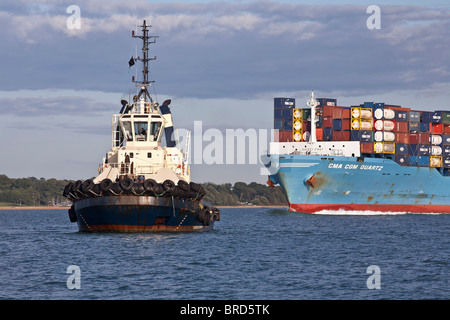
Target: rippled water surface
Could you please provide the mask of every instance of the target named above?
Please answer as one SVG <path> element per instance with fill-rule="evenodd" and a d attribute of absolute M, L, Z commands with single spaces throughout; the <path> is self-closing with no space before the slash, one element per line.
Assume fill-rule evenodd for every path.
<path fill-rule="evenodd" d="M 341 212 L 316 215 L 293 213 L 280 209 L 221 209 L 221 218 L 212 232 L 173 234 L 87 234 L 78 232 L 76 224 L 70 223 L 66 210 L 0 211 L 0 299 L 247 299 L 427 299 L 450 299 L 449 278 L 449 243 L 450 215 L 401 214 L 383 215 L 374 213 L 345 216 Z M 80 268 L 80 289 L 68 290 L 67 280 L 71 275 L 65 272 L 71 264 Z M 380 271 L 378 277 L 380 289 L 368 289 L 367 282 L 374 283 L 366 268 L 372 265 L 378 266 Z"/>

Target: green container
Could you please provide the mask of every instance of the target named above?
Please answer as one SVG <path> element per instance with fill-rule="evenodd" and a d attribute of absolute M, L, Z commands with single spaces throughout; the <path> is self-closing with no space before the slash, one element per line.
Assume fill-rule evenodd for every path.
<path fill-rule="evenodd" d="M 450 124 L 450 111 L 442 111 L 442 123 L 449 124 Z"/>

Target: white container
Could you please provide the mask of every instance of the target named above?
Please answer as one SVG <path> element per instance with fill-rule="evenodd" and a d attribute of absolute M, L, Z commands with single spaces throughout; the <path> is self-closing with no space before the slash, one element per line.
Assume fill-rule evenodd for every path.
<path fill-rule="evenodd" d="M 382 142 L 383 140 L 383 132 L 381 131 L 376 131 L 374 134 L 374 141 L 377 142 Z"/>
<path fill-rule="evenodd" d="M 431 135 L 431 144 L 435 145 L 439 145 L 442 144 L 443 138 L 442 140 L 442 136 L 438 135 Z"/>
<path fill-rule="evenodd" d="M 294 124 L 294 130 L 301 130 L 302 128 L 302 122 L 300 121 L 295 121 Z"/>
<path fill-rule="evenodd" d="M 391 120 L 395 118 L 395 111 L 390 109 L 384 109 L 384 119 L 386 119 Z"/>
<path fill-rule="evenodd" d="M 363 121 L 365 120 L 361 121 L 360 131 L 361 130 L 371 130 L 372 128 L 372 121 Z"/>
<path fill-rule="evenodd" d="M 387 142 L 394 142 L 395 140 L 395 133 L 391 132 L 386 132 L 386 130 L 383 134 L 384 141 Z"/>
<path fill-rule="evenodd" d="M 377 142 L 375 143 L 374 144 L 374 149 L 375 153 L 383 153 L 383 143 L 381 142 Z"/>
<path fill-rule="evenodd" d="M 376 109 L 374 112 L 374 118 L 377 119 L 383 119 L 384 115 L 384 109 Z"/>
<path fill-rule="evenodd" d="M 386 120 L 385 119 L 383 123 L 384 125 L 384 130 L 386 131 L 390 131 L 394 130 L 395 126 L 395 123 L 392 121 Z"/>
<path fill-rule="evenodd" d="M 431 149 L 431 155 L 434 156 L 438 156 L 442 155 L 442 148 L 438 146 L 432 146 Z"/>
<path fill-rule="evenodd" d="M 370 110 L 361 109 L 361 118 L 366 119 L 371 119 L 372 117 L 372 111 Z"/>
<path fill-rule="evenodd" d="M 375 130 L 381 131 L 384 130 L 384 124 L 383 120 L 376 120 L 374 126 Z"/>

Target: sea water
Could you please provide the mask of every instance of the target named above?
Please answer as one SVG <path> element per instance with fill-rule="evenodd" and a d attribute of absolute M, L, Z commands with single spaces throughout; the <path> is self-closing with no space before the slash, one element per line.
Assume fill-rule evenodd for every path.
<path fill-rule="evenodd" d="M 69 222 L 67 210 L 0 210 L 0 299 L 98 299 L 233 300 L 372 299 L 449 299 L 449 244 L 450 214 L 412 214 L 364 212 L 347 216 L 345 212 L 324 212 L 315 215 L 289 212 L 283 209 L 257 208 L 221 209 L 221 221 L 216 223 L 213 231 L 200 233 L 126 234 L 91 234 L 78 232 L 77 225 Z"/>

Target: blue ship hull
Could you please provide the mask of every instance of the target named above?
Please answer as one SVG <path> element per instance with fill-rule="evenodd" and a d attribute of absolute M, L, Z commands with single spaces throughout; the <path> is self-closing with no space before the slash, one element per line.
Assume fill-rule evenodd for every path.
<path fill-rule="evenodd" d="M 389 159 L 380 158 L 302 155 L 270 155 L 270 165 L 273 171 L 268 180 L 275 184 L 279 183 L 285 191 L 288 199 L 291 211 L 312 213 L 324 210 L 342 210 L 398 212 L 425 212 L 450 213 L 450 176 L 446 176 L 438 168 L 402 166 Z"/>
<path fill-rule="evenodd" d="M 75 202 L 69 213 L 77 223 L 80 231 L 85 232 L 179 232 L 202 231 L 213 230 L 214 221 L 221 219 L 219 213 L 211 213 L 197 201 L 167 197 L 121 195 L 119 196 L 103 196 L 83 199 Z"/>

